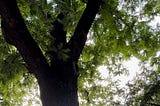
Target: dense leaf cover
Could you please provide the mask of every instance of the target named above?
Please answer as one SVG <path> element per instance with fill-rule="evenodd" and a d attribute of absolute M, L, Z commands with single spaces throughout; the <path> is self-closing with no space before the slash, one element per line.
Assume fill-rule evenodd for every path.
<path fill-rule="evenodd" d="M 93 23 L 88 35 L 88 39 L 82 54 L 79 60 L 80 73 L 78 85 L 80 106 L 104 106 L 106 105 L 111 106 L 118 105 L 135 106 L 160 105 L 160 61 L 158 53 L 160 46 L 160 28 L 159 24 L 154 26 L 150 24 L 155 18 L 160 15 L 160 2 L 157 0 L 103 0 L 103 4 Z M 58 45 L 58 47 L 51 47 L 52 43 L 56 40 L 50 36 L 51 25 L 59 13 L 65 13 L 65 18 L 61 20 L 67 33 L 67 40 L 69 41 L 74 32 L 76 26 L 86 6 L 87 1 L 79 0 L 17 0 L 19 8 L 27 26 L 33 38 L 38 44 L 49 63 L 52 58 L 50 54 L 53 51 L 57 53 L 59 58 L 63 60 L 68 59 L 67 55 L 68 49 L 63 49 L 62 45 Z M 40 100 L 32 100 L 33 98 L 29 99 L 27 96 L 38 90 L 36 81 L 32 75 L 28 72 L 24 62 L 16 48 L 6 43 L 2 35 L 2 31 L 0 31 L 0 98 L 1 96 L 0 105 L 3 106 L 22 106 L 22 104 L 27 104 L 27 106 L 40 103 Z M 141 60 L 141 74 L 134 79 L 133 81 L 128 83 L 128 88 L 120 88 L 118 82 L 108 78 L 102 78 L 97 66 L 106 65 L 110 75 L 114 77 L 118 75 L 125 74 L 127 70 L 123 65 L 122 62 L 131 58 L 131 57 L 135 57 Z M 123 98 L 124 102 L 115 99 L 115 95 Z M 107 82 L 107 85 L 101 85 L 103 81 Z M 37 92 L 33 95 L 39 97 Z M 28 101 L 24 101 L 27 97 Z"/>

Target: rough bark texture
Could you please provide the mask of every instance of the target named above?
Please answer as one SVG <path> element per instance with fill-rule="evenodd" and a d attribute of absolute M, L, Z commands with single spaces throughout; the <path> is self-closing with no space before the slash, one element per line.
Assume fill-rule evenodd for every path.
<path fill-rule="evenodd" d="M 28 68 L 30 72 L 34 74 L 36 77 L 40 77 L 40 76 L 45 74 L 49 69 L 49 66 L 47 62 L 40 49 L 37 45 L 36 43 L 31 36 L 27 28 L 21 15 L 17 5 L 16 0 L 0 0 L 0 14 L 2 19 L 1 24 L 3 34 L 6 41 L 7 42 L 10 44 L 14 45 L 18 50 L 22 56 L 27 65 Z"/>
<path fill-rule="evenodd" d="M 80 54 L 81 54 L 84 47 L 85 43 L 87 39 L 87 35 L 91 26 L 98 11 L 102 3 L 102 0 L 88 0 L 86 8 L 83 13 L 81 17 L 75 30 L 74 34 L 70 40 L 68 44 L 74 59 L 76 62 L 79 58 Z"/>
<path fill-rule="evenodd" d="M 41 95 L 41 98 L 43 102 L 43 106 L 76 106 L 80 105 L 78 104 L 77 87 L 77 79 L 78 77 L 72 73 L 70 73 L 72 69 L 73 72 L 74 72 L 76 68 L 74 68 L 73 64 L 69 62 L 64 62 L 62 63 L 57 63 L 54 67 L 53 69 L 59 71 L 54 71 L 54 72 L 50 77 L 49 75 L 46 79 L 42 79 L 42 82 L 44 83 L 39 82 Z M 65 74 L 64 72 L 65 70 Z M 63 71 L 63 75 L 62 73 Z"/>
<path fill-rule="evenodd" d="M 1 24 L 2 29 L 5 40 L 10 44 L 14 45 L 22 56 L 27 65 L 28 71 L 32 73 L 37 79 L 40 89 L 41 98 L 43 106 L 77 106 L 79 105 L 78 101 L 77 90 L 77 81 L 79 73 L 78 67 L 77 65 L 78 59 L 84 47 L 87 38 L 87 34 L 89 30 L 100 7 L 102 1 L 100 0 L 88 0 L 87 5 L 86 3 L 86 8 L 80 19 L 73 35 L 68 43 L 66 41 L 66 32 L 64 31 L 63 24 L 58 21 L 59 19 L 63 19 L 64 15 L 63 14 L 59 14 L 56 21 L 52 23 L 53 27 L 51 31 L 51 36 L 52 36 L 56 39 L 54 45 L 55 47 L 62 43 L 64 49 L 70 49 L 70 52 L 68 54 L 69 58 L 66 61 L 56 58 L 55 52 L 53 55 L 55 58 L 52 59 L 50 67 L 45 58 L 37 44 L 33 39 L 30 34 L 26 26 L 18 8 L 16 0 L 0 0 L 0 13 L 2 21 Z"/>

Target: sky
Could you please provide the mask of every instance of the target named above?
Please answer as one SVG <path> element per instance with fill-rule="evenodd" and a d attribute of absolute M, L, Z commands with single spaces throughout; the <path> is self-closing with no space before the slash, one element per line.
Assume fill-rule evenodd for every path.
<path fill-rule="evenodd" d="M 140 62 L 137 58 L 133 57 L 129 60 L 127 61 L 122 62 L 124 63 L 122 64 L 129 70 L 129 74 L 127 75 L 123 75 L 125 74 L 118 76 L 117 75 L 114 79 L 113 77 L 113 80 L 120 80 L 120 86 L 122 87 L 126 86 L 124 85 L 127 84 L 128 81 L 133 79 L 140 71 L 139 62 Z M 105 78 L 109 77 L 110 76 L 109 73 L 109 69 L 108 71 L 106 66 L 99 66 L 98 69 L 100 72 L 102 77 Z M 106 84 L 104 83 L 103 83 L 104 85 Z"/>

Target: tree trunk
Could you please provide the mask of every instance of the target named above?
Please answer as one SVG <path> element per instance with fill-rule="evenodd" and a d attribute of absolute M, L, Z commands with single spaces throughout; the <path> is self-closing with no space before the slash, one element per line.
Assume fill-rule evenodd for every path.
<path fill-rule="evenodd" d="M 77 106 L 79 105 L 78 101 L 77 88 L 77 82 L 79 70 L 78 71 L 77 63 L 80 56 L 84 47 L 87 37 L 88 32 L 100 7 L 102 3 L 102 0 L 88 0 L 86 7 L 76 27 L 73 35 L 68 43 L 66 45 L 66 32 L 65 32 L 62 24 L 60 23 L 56 23 L 59 21 L 55 21 L 53 29 L 51 33 L 52 36 L 56 39 L 57 39 L 54 46 L 57 47 L 57 45 L 62 43 L 62 44 L 68 46 L 63 48 L 66 49 L 66 48 L 70 50 L 69 55 L 70 59 L 66 61 L 62 60 L 57 60 L 55 56 L 52 62 L 51 60 L 51 65 L 49 65 L 47 60 L 38 46 L 36 42 L 35 42 L 26 26 L 17 4 L 17 0 L 0 0 L 0 13 L 2 22 L 1 23 L 2 30 L 5 40 L 10 44 L 14 45 L 22 56 L 25 62 L 29 72 L 33 74 L 37 79 L 40 87 L 41 98 L 43 106 Z"/>
<path fill-rule="evenodd" d="M 78 76 L 75 73 L 77 68 L 74 67 L 76 66 L 72 64 L 74 63 L 62 62 L 64 63 L 59 63 L 53 66 L 51 70 L 53 70 L 53 72 L 48 75 L 44 77 L 39 79 L 38 81 L 40 89 L 40 93 L 41 99 L 43 106 L 79 106 L 78 100 L 77 89 L 77 80 Z"/>

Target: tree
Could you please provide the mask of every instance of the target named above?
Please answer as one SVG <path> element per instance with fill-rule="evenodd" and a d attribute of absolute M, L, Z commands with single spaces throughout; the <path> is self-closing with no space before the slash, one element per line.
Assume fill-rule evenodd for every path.
<path fill-rule="evenodd" d="M 40 88 L 42 104 L 45 106 L 62 106 L 66 105 L 71 106 L 78 106 L 77 85 L 77 80 L 79 73 L 79 71 L 77 65 L 78 60 L 83 48 L 84 48 L 85 42 L 87 38 L 87 34 L 90 28 L 99 9 L 102 2 L 101 0 L 92 0 L 87 1 L 87 5 L 78 23 L 74 33 L 72 37 L 68 43 L 66 41 L 66 32 L 63 25 L 60 21 L 62 20 L 65 15 L 65 13 L 60 12 L 56 19 L 53 23 L 52 21 L 53 28 L 51 31 L 51 35 L 55 38 L 54 45 L 53 45 L 57 51 L 50 51 L 50 53 L 53 57 L 55 59 L 51 59 L 50 66 L 42 53 L 42 52 L 33 39 L 25 24 L 24 20 L 22 17 L 16 1 L 16 0 L 11 1 L 7 0 L 1 0 L 0 3 L 1 6 L 0 11 L 1 16 L 2 20 L 1 23 L 2 31 L 7 42 L 15 46 L 22 56 L 27 66 L 28 71 L 33 74 L 36 78 L 38 82 Z M 67 57 L 66 58 L 62 58 L 59 53 L 58 49 L 63 50 L 62 53 L 66 53 Z M 46 14 L 49 15 L 51 14 Z"/>
<path fill-rule="evenodd" d="M 92 80 L 95 79 L 100 78 L 96 69 L 100 64 L 107 64 L 110 71 L 117 75 L 124 71 L 120 63 L 124 60 L 129 58 L 135 56 L 143 61 L 155 56 L 156 53 L 159 49 L 159 33 L 158 29 L 153 29 L 148 23 L 152 21 L 153 17 L 159 14 L 159 5 L 157 1 L 143 1 L 142 3 L 143 12 L 142 9 L 139 15 L 135 14 L 140 2 L 138 0 L 132 1 L 132 0 L 121 2 L 118 0 L 88 0 L 84 1 L 70 0 L 55 0 L 51 1 L 43 0 L 11 0 L 13 1 L 5 0 L 0 0 L 0 9 L 2 33 L 6 42 L 14 46 L 7 45 L 1 37 L 1 48 L 3 52 L 1 55 L 1 80 L 2 78 L 1 86 L 4 86 L 9 89 L 14 89 L 16 84 L 23 89 L 22 85 L 33 84 L 33 78 L 29 75 L 32 74 L 36 78 L 40 89 L 40 95 L 43 106 L 79 106 L 77 88 L 84 93 L 82 94 L 89 103 L 94 100 L 93 92 L 83 89 L 84 83 L 88 82 L 93 85 L 90 89 L 101 89 L 102 87 L 95 84 Z M 0 92 L 3 99 L 3 105 L 9 103 L 13 104 L 13 100 L 10 97 L 12 93 L 8 95 L 3 94 L 7 91 L 4 90 Z M 88 38 L 91 43 L 87 43 L 87 34 L 91 39 Z M 21 94 L 23 90 L 14 90 Z M 81 79 L 78 86 L 78 77 Z M 156 8 L 152 8 L 155 3 Z M 101 97 L 106 97 L 103 95 L 98 95 Z M 5 98 L 10 98 L 8 102 Z M 115 93 L 111 92 L 111 96 Z M 83 55 L 81 55 L 83 50 Z"/>

